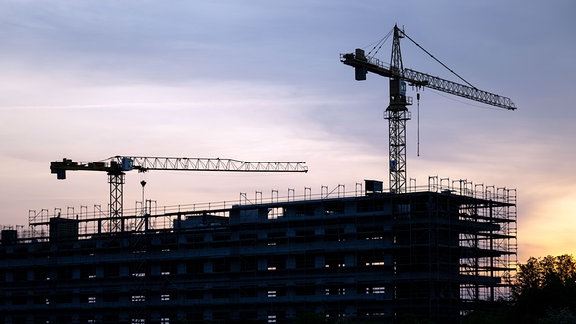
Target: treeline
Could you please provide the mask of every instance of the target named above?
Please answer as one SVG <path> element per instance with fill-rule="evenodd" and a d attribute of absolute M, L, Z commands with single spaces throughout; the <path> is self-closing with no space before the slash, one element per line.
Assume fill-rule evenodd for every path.
<path fill-rule="evenodd" d="M 525 264 L 519 265 L 515 283 L 510 300 L 500 301 L 500 306 L 494 313 L 473 313 L 466 317 L 464 323 L 469 324 L 497 323 L 560 324 L 576 323 L 576 259 L 571 255 L 549 256 L 541 258 L 530 257 Z"/>

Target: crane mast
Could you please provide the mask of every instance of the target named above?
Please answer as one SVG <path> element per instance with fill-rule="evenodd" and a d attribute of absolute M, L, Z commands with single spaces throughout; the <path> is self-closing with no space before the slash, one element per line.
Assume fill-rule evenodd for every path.
<path fill-rule="evenodd" d="M 401 76 L 403 70 L 403 66 L 400 45 L 400 41 L 401 35 L 399 29 L 395 28 L 392 47 L 391 62 L 390 70 L 396 75 L 389 78 L 390 89 L 389 94 L 390 98 L 389 105 L 385 112 L 385 117 L 389 122 L 389 187 L 391 192 L 396 193 L 403 192 L 406 184 L 406 123 L 411 117 L 409 112 L 407 106 L 411 104 L 411 98 L 406 96 L 406 85 Z"/>
<path fill-rule="evenodd" d="M 461 84 L 403 67 L 400 45 L 400 39 L 405 37 L 404 31 L 394 25 L 391 58 L 389 67 L 377 59 L 366 55 L 363 49 L 356 49 L 354 53 L 340 54 L 341 62 L 355 68 L 355 80 L 360 81 L 365 80 L 368 72 L 374 73 L 389 78 L 389 105 L 385 112 L 385 117 L 389 122 L 389 184 L 391 193 L 401 193 L 406 192 L 406 122 L 412 117 L 407 107 L 412 104 L 412 98 L 406 95 L 406 86 L 410 85 L 418 87 L 426 87 L 497 107 L 512 110 L 516 109 L 515 105 L 509 98 L 478 89 L 472 86 Z"/>
<path fill-rule="evenodd" d="M 61 180 L 66 179 L 66 171 L 94 171 L 107 172 L 110 189 L 110 232 L 124 232 L 123 215 L 123 186 L 125 182 L 125 172 L 133 170 L 144 172 L 155 170 L 182 171 L 215 171 L 238 172 L 308 172 L 305 162 L 247 162 L 231 159 L 209 158 L 191 158 L 159 157 L 115 156 L 102 161 L 83 163 L 64 158 L 62 161 L 51 162 L 50 167 L 52 173 L 57 175 L 57 179 Z"/>

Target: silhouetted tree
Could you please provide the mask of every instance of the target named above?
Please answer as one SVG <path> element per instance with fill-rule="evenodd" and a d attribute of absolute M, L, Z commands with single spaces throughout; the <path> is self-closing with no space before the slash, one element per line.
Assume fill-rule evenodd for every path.
<path fill-rule="evenodd" d="M 520 264 L 516 279 L 516 283 L 513 289 L 513 305 L 512 312 L 516 320 L 523 323 L 573 323 L 576 312 L 576 261 L 572 255 L 549 256 L 538 258 L 531 257 L 526 264 Z"/>

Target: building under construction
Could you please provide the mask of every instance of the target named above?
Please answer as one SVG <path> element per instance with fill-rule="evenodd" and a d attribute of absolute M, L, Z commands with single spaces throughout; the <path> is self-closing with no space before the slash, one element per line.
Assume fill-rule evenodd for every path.
<path fill-rule="evenodd" d="M 28 228 L 5 228 L 2 232 L 0 250 L 0 323 L 175 323 L 220 322 L 290 323 L 306 319 L 347 320 L 362 322 L 399 322 L 406 318 L 422 319 L 434 323 L 455 323 L 471 311 L 489 309 L 499 298 L 508 296 L 511 275 L 516 265 L 516 190 L 430 177 L 426 187 L 409 186 L 404 194 L 383 192 L 381 182 L 373 181 L 357 184 L 354 192 L 346 192 L 343 186 L 314 196 L 307 187 L 303 196 L 296 196 L 293 191 L 281 199 L 273 190 L 271 199 L 263 199 L 261 195 L 250 201 L 243 195 L 234 202 L 164 208 L 150 206 L 112 218 L 109 212 L 84 208 L 80 210 L 31 211 Z M 111 231 L 111 224 L 120 220 L 122 231 Z"/>

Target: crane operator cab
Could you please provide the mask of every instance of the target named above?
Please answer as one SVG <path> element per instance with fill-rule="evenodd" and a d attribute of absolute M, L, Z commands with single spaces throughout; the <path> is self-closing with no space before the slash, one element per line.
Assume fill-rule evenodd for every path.
<path fill-rule="evenodd" d="M 405 105 L 412 105 L 412 98 L 406 95 L 407 82 L 402 79 L 398 78 L 390 78 L 390 105 L 389 109 L 394 110 L 406 110 Z"/>

